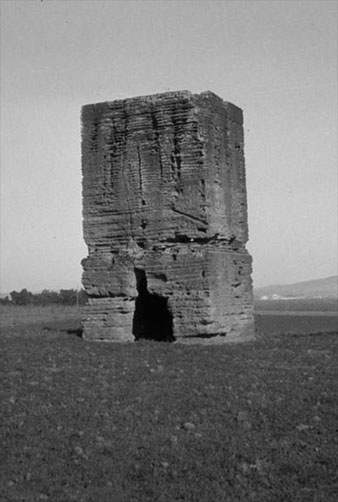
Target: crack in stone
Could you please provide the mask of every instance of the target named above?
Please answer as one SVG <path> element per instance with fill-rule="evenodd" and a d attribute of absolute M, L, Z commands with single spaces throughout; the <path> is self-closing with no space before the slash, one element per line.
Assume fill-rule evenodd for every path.
<path fill-rule="evenodd" d="M 197 217 L 191 215 L 172 206 L 171 209 L 173 211 L 194 221 L 201 223 L 207 226 L 208 225 L 207 221 L 201 219 Z"/>

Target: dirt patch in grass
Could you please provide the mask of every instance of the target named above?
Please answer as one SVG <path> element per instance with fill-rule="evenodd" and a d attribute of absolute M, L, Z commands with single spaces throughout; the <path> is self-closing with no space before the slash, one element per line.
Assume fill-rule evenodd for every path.
<path fill-rule="evenodd" d="M 338 497 L 338 334 L 303 336 L 261 336 L 253 343 L 212 347 L 186 346 L 166 343 L 144 342 L 125 344 L 92 343 L 67 333 L 67 322 L 55 321 L 64 323 L 43 331 L 44 325 L 8 327 L 1 332 L 1 387 L 2 501 L 107 502 L 194 502 L 255 501 L 260 502 L 311 501 L 334 502 Z"/>

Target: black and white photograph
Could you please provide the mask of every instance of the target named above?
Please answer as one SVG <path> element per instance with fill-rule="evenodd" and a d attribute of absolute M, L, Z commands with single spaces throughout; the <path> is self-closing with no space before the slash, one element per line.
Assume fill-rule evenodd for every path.
<path fill-rule="evenodd" d="M 0 501 L 9 502 L 332 502 L 338 501 L 338 11 L 338 0 L 0 0 L 0 136 L 1 227 L 0 233 Z"/>

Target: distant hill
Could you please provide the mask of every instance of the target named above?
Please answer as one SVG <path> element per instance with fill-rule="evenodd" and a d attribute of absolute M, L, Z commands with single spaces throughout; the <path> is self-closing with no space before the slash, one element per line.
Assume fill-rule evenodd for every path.
<path fill-rule="evenodd" d="M 258 288 L 254 290 L 254 296 L 261 299 L 286 298 L 338 298 L 338 275 L 326 278 L 313 280 L 284 285 L 274 285 Z"/>

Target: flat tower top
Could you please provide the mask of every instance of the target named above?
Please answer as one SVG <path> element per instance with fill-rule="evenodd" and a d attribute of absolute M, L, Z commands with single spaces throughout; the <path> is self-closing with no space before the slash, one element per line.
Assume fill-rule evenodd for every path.
<path fill-rule="evenodd" d="M 243 118 L 242 110 L 231 102 L 225 101 L 215 93 L 209 90 L 198 93 L 193 93 L 188 90 L 178 90 L 176 91 L 167 91 L 167 92 L 150 95 L 139 96 L 114 100 L 113 101 L 109 100 L 102 102 L 87 104 L 82 107 L 83 114 L 87 110 L 85 109 L 95 107 L 101 108 L 120 106 L 126 107 L 131 106 L 135 106 L 143 104 L 153 104 L 161 102 L 186 100 L 190 101 L 194 101 L 199 98 L 217 102 L 217 101 L 227 108 L 230 107 L 237 116 L 237 121 L 242 122 Z"/>

